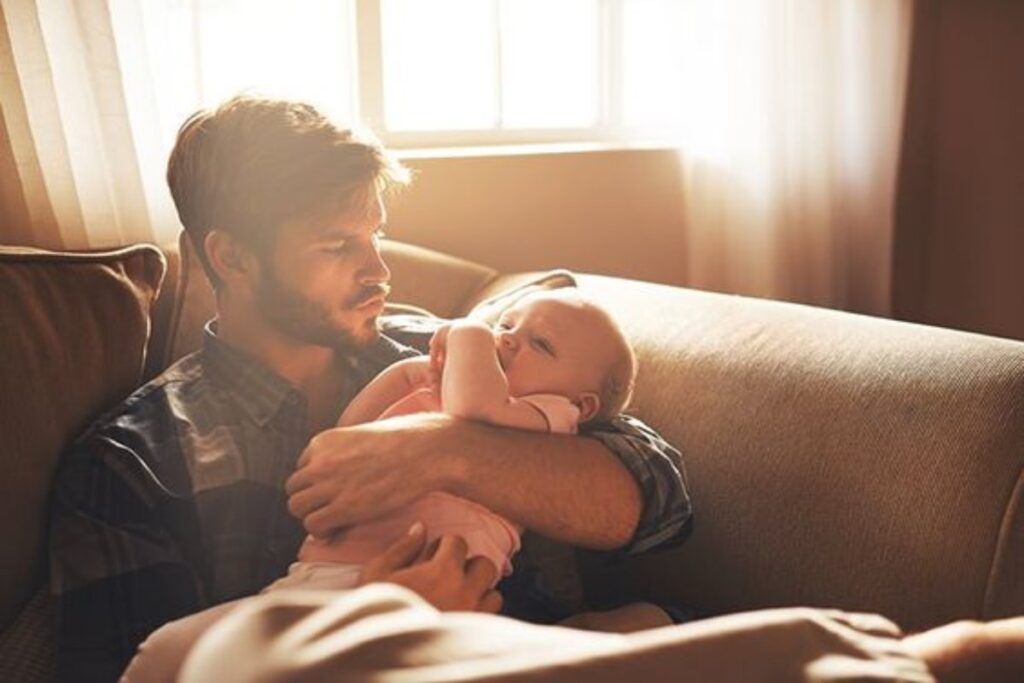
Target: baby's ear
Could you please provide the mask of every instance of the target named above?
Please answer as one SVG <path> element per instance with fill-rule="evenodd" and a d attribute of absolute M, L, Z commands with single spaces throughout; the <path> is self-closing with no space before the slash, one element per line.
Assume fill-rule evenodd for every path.
<path fill-rule="evenodd" d="M 601 407 L 601 402 L 598 394 L 591 392 L 586 392 L 581 394 L 576 402 L 580 410 L 580 416 L 578 422 L 581 424 L 587 422 L 597 415 Z"/>

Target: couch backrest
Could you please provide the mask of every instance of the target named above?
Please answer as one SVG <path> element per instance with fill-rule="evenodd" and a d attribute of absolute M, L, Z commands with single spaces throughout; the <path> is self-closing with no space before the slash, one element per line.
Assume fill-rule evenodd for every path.
<path fill-rule="evenodd" d="M 165 261 L 158 249 L 144 245 L 108 252 L 89 254 L 58 253 L 0 246 L 0 434 L 3 440 L 0 455 L 3 483 L 0 498 L 0 538 L 4 538 L 0 559 L 0 632 L 45 580 L 45 548 L 50 482 L 60 452 L 98 413 L 116 403 L 140 383 L 150 322 L 150 309 L 164 273 Z"/>
<path fill-rule="evenodd" d="M 611 308 L 636 345 L 641 367 L 633 411 L 683 449 L 696 511 L 693 537 L 678 550 L 631 561 L 615 570 L 587 565 L 592 589 L 599 591 L 653 591 L 660 597 L 714 613 L 780 605 L 813 605 L 879 611 L 913 629 L 961 617 L 989 617 L 1024 613 L 1024 343 L 798 305 L 581 275 L 580 288 Z"/>

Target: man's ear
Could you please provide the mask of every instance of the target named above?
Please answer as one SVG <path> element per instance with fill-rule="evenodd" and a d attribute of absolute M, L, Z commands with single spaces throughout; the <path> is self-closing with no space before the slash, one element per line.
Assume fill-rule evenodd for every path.
<path fill-rule="evenodd" d="M 599 396 L 593 392 L 585 392 L 579 396 L 576 402 L 580 410 L 579 423 L 584 423 L 592 419 L 599 411 L 601 407 L 601 402 Z"/>
<path fill-rule="evenodd" d="M 207 258 L 212 268 L 223 282 L 229 285 L 236 285 L 251 282 L 256 275 L 259 264 L 252 251 L 228 233 L 222 230 L 213 230 L 206 235 L 204 242 Z"/>

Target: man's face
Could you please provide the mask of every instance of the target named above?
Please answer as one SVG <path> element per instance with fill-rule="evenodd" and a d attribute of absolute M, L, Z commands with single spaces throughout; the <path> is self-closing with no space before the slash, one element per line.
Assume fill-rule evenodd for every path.
<path fill-rule="evenodd" d="M 382 260 L 379 247 L 379 233 L 385 218 L 384 208 L 378 191 L 371 187 L 364 194 L 358 195 L 352 206 L 325 220 L 288 222 L 279 227 L 272 257 L 261 260 L 260 276 L 255 288 L 255 305 L 264 319 L 281 334 L 301 342 L 346 351 L 358 350 L 372 343 L 378 336 L 377 321 L 389 289 L 390 272 Z"/>

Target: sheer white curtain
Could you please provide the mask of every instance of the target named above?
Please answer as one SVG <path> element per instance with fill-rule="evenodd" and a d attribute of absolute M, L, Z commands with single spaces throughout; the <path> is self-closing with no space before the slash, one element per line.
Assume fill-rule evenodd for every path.
<path fill-rule="evenodd" d="M 162 242 L 175 238 L 179 226 L 164 179 L 164 166 L 179 124 L 192 112 L 241 91 L 311 100 L 332 115 L 344 118 L 351 116 L 351 0 L 293 3 L 251 0 L 0 0 L 0 242 L 55 248 L 99 248 L 143 240 Z"/>
<path fill-rule="evenodd" d="M 3 0 L 0 33 L 0 89 L 4 134 L 0 154 L 4 168 L 3 229 L 0 241 L 51 247 L 90 248 L 154 238 L 154 227 L 174 220 L 165 197 L 153 192 L 140 162 L 149 152 L 132 133 L 121 65 L 127 56 L 119 54 L 114 38 L 109 4 L 102 0 L 56 1 Z"/>
<path fill-rule="evenodd" d="M 912 0 L 700 0 L 679 4 L 683 61 L 681 81 L 686 106 L 680 120 L 679 142 L 685 180 L 686 268 L 691 286 L 807 302 L 881 314 L 889 312 L 893 207 L 912 16 Z"/>

